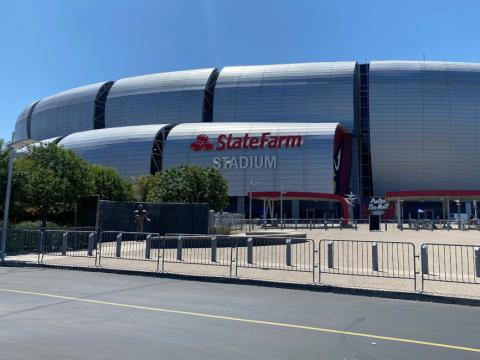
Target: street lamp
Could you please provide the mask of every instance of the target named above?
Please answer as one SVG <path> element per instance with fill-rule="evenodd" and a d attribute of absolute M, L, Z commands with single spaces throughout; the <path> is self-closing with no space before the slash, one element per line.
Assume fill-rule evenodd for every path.
<path fill-rule="evenodd" d="M 2 230 L 2 234 L 0 244 L 0 261 L 4 261 L 5 253 L 6 241 L 8 225 L 9 212 L 11 192 L 12 181 L 13 173 L 13 165 L 15 154 L 15 150 L 29 145 L 36 142 L 36 140 L 30 139 L 17 142 L 14 142 L 14 133 L 12 133 L 12 140 L 9 146 L 9 158 L 7 178 L 7 185 L 5 199 L 4 213 Z"/>

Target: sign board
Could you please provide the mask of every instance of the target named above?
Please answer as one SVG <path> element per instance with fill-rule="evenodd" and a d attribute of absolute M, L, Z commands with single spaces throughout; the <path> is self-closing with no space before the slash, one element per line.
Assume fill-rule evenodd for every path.
<path fill-rule="evenodd" d="M 373 215 L 381 215 L 385 213 L 385 212 L 388 208 L 389 204 L 385 199 L 379 198 L 372 198 L 369 204 L 368 209 L 369 213 Z"/>
<path fill-rule="evenodd" d="M 196 152 L 201 151 L 217 151 L 251 149 L 249 150 L 267 149 L 298 148 L 303 145 L 303 137 L 300 135 L 286 135 L 280 136 L 272 135 L 268 132 L 264 132 L 259 136 L 252 136 L 246 132 L 243 136 L 234 136 L 231 134 L 220 134 L 216 140 L 212 141 L 209 136 L 201 134 L 197 136 L 195 140 L 190 146 L 191 150 Z M 277 166 L 277 155 L 255 155 L 243 156 L 217 156 L 213 158 L 213 167 L 216 169 L 245 169 L 249 168 L 254 169 L 275 169 Z"/>
<path fill-rule="evenodd" d="M 252 149 L 254 150 L 261 149 L 297 148 L 302 146 L 303 142 L 303 137 L 300 135 L 285 135 L 279 136 L 273 135 L 269 132 L 264 132 L 259 136 L 252 136 L 246 133 L 242 136 L 234 136 L 231 134 L 220 134 L 216 140 L 216 144 L 213 143 L 209 136 L 201 134 L 197 136 L 195 141 L 190 146 L 192 151 L 200 151 L 204 150 L 208 151 L 215 150 L 219 151 L 241 149 Z"/>

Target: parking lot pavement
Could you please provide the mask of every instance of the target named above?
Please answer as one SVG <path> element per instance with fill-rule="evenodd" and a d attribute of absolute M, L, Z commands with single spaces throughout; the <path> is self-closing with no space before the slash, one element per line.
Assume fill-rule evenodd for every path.
<path fill-rule="evenodd" d="M 0 267 L 0 359 L 159 359 L 311 359 L 478 359 L 480 354 L 478 328 L 480 313 L 478 308 L 453 305 L 423 303 L 253 286 L 211 283 L 99 273 L 46 269 Z"/>

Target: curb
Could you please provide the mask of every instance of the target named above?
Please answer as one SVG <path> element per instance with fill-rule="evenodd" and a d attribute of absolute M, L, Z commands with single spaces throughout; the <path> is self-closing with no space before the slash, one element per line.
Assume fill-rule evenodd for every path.
<path fill-rule="evenodd" d="M 12 260 L 7 260 L 0 264 L 0 266 L 7 267 L 18 267 L 39 268 L 58 269 L 75 271 L 96 272 L 113 274 L 128 275 L 171 279 L 202 282 L 255 286 L 267 287 L 283 289 L 297 290 L 348 295 L 412 301 L 480 307 L 480 299 L 464 298 L 442 295 L 437 295 L 425 293 L 393 291 L 387 290 L 369 289 L 351 288 L 331 285 L 307 283 L 290 283 L 267 280 L 221 277 L 203 275 L 164 273 L 151 272 L 138 270 L 110 269 L 89 267 L 43 264 L 36 264 Z"/>

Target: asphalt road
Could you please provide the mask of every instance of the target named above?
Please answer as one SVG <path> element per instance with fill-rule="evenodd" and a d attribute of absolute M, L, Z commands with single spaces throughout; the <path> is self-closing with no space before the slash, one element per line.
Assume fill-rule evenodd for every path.
<path fill-rule="evenodd" d="M 309 359 L 480 359 L 480 309 L 466 306 L 426 303 L 253 286 L 224 284 L 63 270 L 0 267 L 0 360 L 31 359 Z"/>

